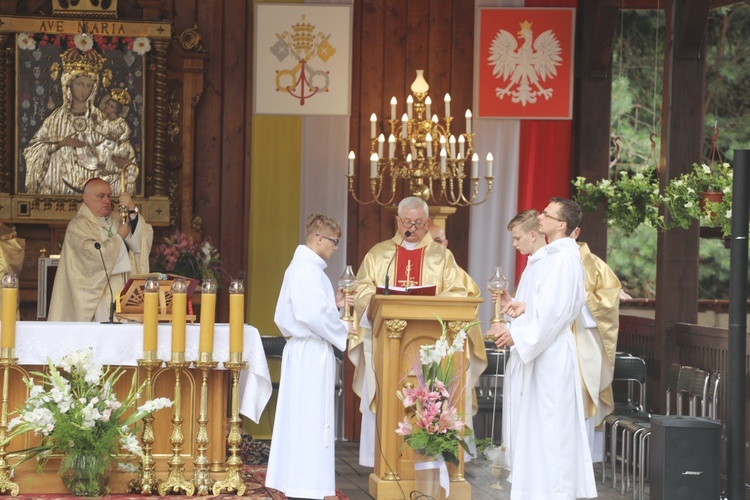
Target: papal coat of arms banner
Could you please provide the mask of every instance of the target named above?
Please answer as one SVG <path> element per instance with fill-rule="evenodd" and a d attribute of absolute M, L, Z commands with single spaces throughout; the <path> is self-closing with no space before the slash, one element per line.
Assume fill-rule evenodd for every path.
<path fill-rule="evenodd" d="M 478 22 L 479 26 L 478 52 L 475 59 L 478 88 L 476 93 L 478 116 L 483 117 L 542 119 L 570 119 L 572 115 L 574 32 L 574 9 L 516 8 L 479 8 Z"/>
<path fill-rule="evenodd" d="M 350 110 L 352 23 L 352 5 L 284 4 L 265 4 L 256 4 L 254 99 L 254 114 L 293 115 L 348 115 Z"/>

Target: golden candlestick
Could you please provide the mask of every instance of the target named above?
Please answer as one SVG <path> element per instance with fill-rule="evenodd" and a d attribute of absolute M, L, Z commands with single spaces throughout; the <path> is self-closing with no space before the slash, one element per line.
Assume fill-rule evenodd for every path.
<path fill-rule="evenodd" d="M 358 282 L 354 273 L 351 265 L 347 265 L 345 270 L 338 282 L 338 285 L 342 290 L 345 296 L 345 299 L 355 293 Z M 351 313 L 350 305 L 345 300 L 344 307 L 344 312 L 341 318 L 343 321 L 352 322 L 354 319 Z"/>
<path fill-rule="evenodd" d="M 7 438 L 8 422 L 7 418 L 8 412 L 9 370 L 11 365 L 15 365 L 19 361 L 15 357 L 15 348 L 2 348 L 0 354 L 0 363 L 3 368 L 2 410 L 0 416 L 0 448 L 0 493 L 7 492 L 12 496 L 17 496 L 19 493 L 19 487 L 17 483 L 11 481 L 9 472 L 10 467 L 6 459 L 8 454 L 6 450 L 8 444 L 4 442 Z"/>
<path fill-rule="evenodd" d="M 246 489 L 246 485 L 241 477 L 242 461 L 239 455 L 239 449 L 241 442 L 240 426 L 241 422 L 239 415 L 239 371 L 247 367 L 247 362 L 242 361 L 242 353 L 230 353 L 230 360 L 224 363 L 225 368 L 231 371 L 232 380 L 231 389 L 231 406 L 230 431 L 227 439 L 230 455 L 226 462 L 226 474 L 224 479 L 214 483 L 212 491 L 214 495 L 218 495 L 222 490 L 235 491 L 240 496 L 244 495 Z"/>
<path fill-rule="evenodd" d="M 496 297 L 494 305 L 494 315 L 491 320 L 491 323 L 498 323 L 503 321 L 500 312 L 500 307 L 502 300 L 502 296 L 506 289 L 508 283 L 502 271 L 501 267 L 496 266 L 492 275 L 486 284 L 488 288 Z"/>
<path fill-rule="evenodd" d="M 154 417 L 152 413 L 143 418 L 144 424 L 141 439 L 143 451 L 143 455 L 138 478 L 130 480 L 127 487 L 128 492 L 144 495 L 156 494 L 160 480 L 156 479 L 155 472 L 155 464 L 152 453 L 155 436 L 153 430 L 153 425 Z M 144 358 L 137 360 L 138 366 L 146 369 L 145 401 L 149 401 L 153 399 L 153 380 L 152 373 L 154 369 L 160 367 L 164 361 L 156 358 L 156 351 L 144 351 Z"/>
<path fill-rule="evenodd" d="M 172 352 L 172 360 L 166 363 L 167 367 L 173 369 L 175 374 L 174 399 L 172 425 L 172 431 L 170 439 L 173 453 L 168 462 L 169 466 L 169 474 L 167 480 L 158 485 L 158 491 L 161 496 L 165 496 L 168 493 L 177 493 L 184 491 L 186 495 L 192 496 L 195 491 L 195 486 L 192 482 L 185 479 L 184 474 L 184 460 L 181 455 L 182 448 L 184 443 L 184 437 L 182 431 L 181 398 L 181 372 L 188 367 L 191 363 L 184 360 L 184 352 Z"/>
<path fill-rule="evenodd" d="M 206 455 L 206 450 L 208 449 L 209 437 L 207 425 L 209 421 L 207 408 L 208 400 L 208 376 L 211 370 L 217 368 L 218 362 L 212 360 L 212 353 L 200 353 L 200 360 L 193 363 L 195 367 L 201 370 L 202 374 L 202 379 L 200 401 L 200 413 L 198 419 L 198 431 L 196 439 L 198 454 L 194 462 L 194 472 L 193 483 L 195 486 L 197 495 L 209 495 L 214 482 L 209 475 L 209 467 L 210 463 Z"/>

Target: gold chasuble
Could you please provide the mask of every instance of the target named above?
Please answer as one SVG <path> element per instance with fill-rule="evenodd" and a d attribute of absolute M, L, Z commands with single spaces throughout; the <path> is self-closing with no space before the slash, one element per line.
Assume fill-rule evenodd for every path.
<path fill-rule="evenodd" d="M 619 296 L 621 285 L 616 275 L 604 261 L 592 253 L 585 243 L 579 243 L 579 249 L 585 273 L 586 306 L 577 319 L 574 327 L 582 383 L 585 418 L 596 416 L 595 425 L 599 426 L 605 417 L 614 411 L 614 403 L 611 384 L 613 378 L 615 355 L 619 325 Z M 587 308 L 590 314 L 585 313 Z"/>
<path fill-rule="evenodd" d="M 361 326 L 363 315 L 371 313 L 369 307 L 377 286 L 383 286 L 388 265 L 398 249 L 389 272 L 393 286 L 406 287 L 436 285 L 436 295 L 460 297 L 473 297 L 479 295 L 479 289 L 469 275 L 456 264 L 453 254 L 441 245 L 434 242 L 428 232 L 411 250 L 398 245 L 402 239 L 397 233 L 392 239 L 375 244 L 366 255 L 357 273 L 358 284 L 354 306 L 355 326 L 358 336 L 349 340 L 348 355 L 354 366 L 353 390 L 362 399 L 365 379 L 367 379 L 369 409 L 375 411 L 375 395 L 376 385 L 374 371 L 372 365 L 372 333 L 369 327 L 369 319 L 365 318 L 366 327 Z M 487 365 L 487 359 L 480 327 L 476 326 L 468 331 L 466 353 L 468 361 L 466 387 L 474 387 L 479 377 Z M 476 411 L 475 401 L 472 408 Z"/>

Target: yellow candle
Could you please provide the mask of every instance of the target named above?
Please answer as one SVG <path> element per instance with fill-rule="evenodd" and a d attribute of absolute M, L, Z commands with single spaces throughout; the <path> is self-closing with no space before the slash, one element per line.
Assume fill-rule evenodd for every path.
<path fill-rule="evenodd" d="M 2 309 L 1 322 L 0 347 L 10 349 L 15 347 L 15 331 L 17 310 L 18 288 L 2 288 Z"/>
<path fill-rule="evenodd" d="M 215 319 L 216 299 L 216 293 L 201 293 L 200 333 L 199 348 L 199 353 L 209 353 L 213 352 L 213 344 Z"/>
<path fill-rule="evenodd" d="M 244 307 L 245 295 L 240 293 L 239 293 L 229 295 L 230 307 L 230 319 L 229 323 L 230 343 L 230 353 L 243 353 L 244 317 Z"/>
<path fill-rule="evenodd" d="M 144 292 L 144 324 L 143 347 L 144 351 L 149 352 L 157 351 L 158 310 L 158 288 L 156 292 Z"/>
<path fill-rule="evenodd" d="M 177 293 L 173 292 L 172 297 L 172 336 L 171 340 L 172 344 L 171 352 L 180 352 L 180 353 L 185 351 L 186 322 L 186 306 L 187 302 L 186 293 Z"/>

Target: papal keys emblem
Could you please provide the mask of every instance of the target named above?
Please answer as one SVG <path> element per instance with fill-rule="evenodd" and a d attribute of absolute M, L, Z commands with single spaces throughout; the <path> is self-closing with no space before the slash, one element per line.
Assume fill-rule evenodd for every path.
<path fill-rule="evenodd" d="M 285 31 L 280 34 L 276 33 L 278 40 L 270 49 L 271 53 L 282 63 L 289 58 L 294 65 L 290 68 L 276 71 L 276 91 L 288 93 L 290 97 L 298 100 L 303 107 L 306 100 L 311 98 L 320 92 L 328 92 L 329 82 L 329 72 L 324 70 L 316 69 L 310 63 L 316 59 L 325 64 L 337 51 L 329 42 L 330 35 L 320 32 L 314 34 L 315 25 L 306 22 L 303 14 L 301 21 L 292 25 L 292 33 Z"/>

